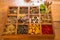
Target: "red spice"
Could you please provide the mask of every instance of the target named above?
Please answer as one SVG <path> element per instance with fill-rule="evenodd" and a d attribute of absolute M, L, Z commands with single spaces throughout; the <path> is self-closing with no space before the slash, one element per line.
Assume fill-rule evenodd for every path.
<path fill-rule="evenodd" d="M 42 25 L 42 33 L 45 34 L 53 34 L 53 32 L 52 25 Z"/>

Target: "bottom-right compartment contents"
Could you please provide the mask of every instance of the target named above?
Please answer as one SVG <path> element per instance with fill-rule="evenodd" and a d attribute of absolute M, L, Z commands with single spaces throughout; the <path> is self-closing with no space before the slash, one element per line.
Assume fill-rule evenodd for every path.
<path fill-rule="evenodd" d="M 53 34 L 53 30 L 52 25 L 42 25 L 42 34 Z"/>

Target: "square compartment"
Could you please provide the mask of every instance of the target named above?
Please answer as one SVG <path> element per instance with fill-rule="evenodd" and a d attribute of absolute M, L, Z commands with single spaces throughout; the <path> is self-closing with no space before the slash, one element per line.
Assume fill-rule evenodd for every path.
<path fill-rule="evenodd" d="M 18 25 L 17 35 L 18 34 L 27 34 L 28 32 L 28 25 Z"/>
<path fill-rule="evenodd" d="M 39 14 L 39 7 L 30 7 L 30 13 L 33 14 Z"/>
<path fill-rule="evenodd" d="M 17 17 L 15 16 L 8 16 L 7 23 L 11 23 L 15 24 L 16 22 Z"/>
<path fill-rule="evenodd" d="M 28 14 L 28 7 L 20 7 L 20 11 L 19 9 L 20 14 Z"/>
<path fill-rule="evenodd" d="M 16 25 L 10 24 L 8 25 L 6 25 L 3 32 L 4 32 L 3 35 L 6 35 L 15 34 L 16 30 Z"/>
<path fill-rule="evenodd" d="M 29 20 L 28 15 L 21 16 L 23 15 L 22 13 L 22 15 L 18 17 L 18 21 L 19 23 L 23 23 L 24 24 L 29 23 Z"/>
<path fill-rule="evenodd" d="M 39 16 L 37 15 L 30 15 L 30 17 L 29 22 L 32 23 L 39 23 Z"/>
<path fill-rule="evenodd" d="M 30 7 L 30 13 L 33 14 L 38 14 L 39 12 L 39 7 Z"/>
<path fill-rule="evenodd" d="M 9 13 L 12 14 L 17 14 L 18 12 L 18 7 L 9 7 Z"/>
<path fill-rule="evenodd" d="M 29 29 L 28 33 L 31 34 L 40 34 L 40 25 L 38 24 L 29 24 Z"/>
<path fill-rule="evenodd" d="M 53 34 L 53 30 L 52 25 L 42 25 L 42 34 Z"/>

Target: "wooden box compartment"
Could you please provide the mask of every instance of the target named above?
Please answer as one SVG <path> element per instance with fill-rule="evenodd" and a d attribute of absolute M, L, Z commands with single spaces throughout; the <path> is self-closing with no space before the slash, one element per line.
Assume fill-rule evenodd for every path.
<path fill-rule="evenodd" d="M 39 14 L 39 7 L 30 7 L 30 14 Z"/>
<path fill-rule="evenodd" d="M 9 7 L 9 13 L 12 14 L 17 14 L 18 8 L 19 7 Z"/>
<path fill-rule="evenodd" d="M 28 33 L 32 35 L 36 34 L 35 35 L 41 34 L 41 31 L 40 24 L 29 24 L 29 26 Z"/>
<path fill-rule="evenodd" d="M 53 30 L 52 25 L 42 25 L 42 34 L 53 34 Z"/>
<path fill-rule="evenodd" d="M 7 23 L 11 23 L 16 24 L 16 21 L 17 17 L 15 16 L 8 16 Z"/>
<path fill-rule="evenodd" d="M 28 25 L 18 25 L 17 34 L 28 34 Z"/>
<path fill-rule="evenodd" d="M 6 25 L 3 31 L 3 35 L 11 35 L 16 33 L 16 25 L 10 24 L 8 25 Z"/>
<path fill-rule="evenodd" d="M 28 14 L 28 7 L 20 7 L 19 9 L 19 13 L 22 14 Z"/>
<path fill-rule="evenodd" d="M 22 23 L 25 24 L 29 23 L 29 20 L 28 15 L 21 14 L 21 16 L 19 13 L 18 19 L 18 23 Z M 23 15 L 24 15 L 24 16 L 23 17 Z"/>
<path fill-rule="evenodd" d="M 44 24 L 48 24 L 46 23 L 51 24 L 52 23 L 52 19 L 51 14 L 49 14 L 46 13 L 42 15 L 41 13 L 41 23 Z"/>
<path fill-rule="evenodd" d="M 39 23 L 39 17 L 40 19 L 39 15 L 30 15 L 29 22 L 32 23 Z"/>

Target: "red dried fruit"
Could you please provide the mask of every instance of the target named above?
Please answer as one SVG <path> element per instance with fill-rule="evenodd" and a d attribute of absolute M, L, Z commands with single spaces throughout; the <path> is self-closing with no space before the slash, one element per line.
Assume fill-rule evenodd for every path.
<path fill-rule="evenodd" d="M 53 34 L 53 32 L 52 25 L 42 25 L 42 33 L 45 34 Z"/>

